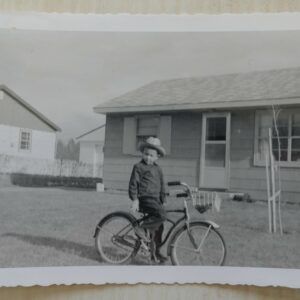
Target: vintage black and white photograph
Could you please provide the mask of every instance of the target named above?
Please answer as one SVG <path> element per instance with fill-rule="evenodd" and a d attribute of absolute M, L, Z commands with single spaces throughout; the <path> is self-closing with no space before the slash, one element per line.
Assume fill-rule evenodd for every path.
<path fill-rule="evenodd" d="M 146 271 L 148 266 L 211 266 L 300 269 L 300 31 L 196 32 L 95 32 L 0 29 L 0 268 L 11 268 L 85 266 L 144 266 Z"/>

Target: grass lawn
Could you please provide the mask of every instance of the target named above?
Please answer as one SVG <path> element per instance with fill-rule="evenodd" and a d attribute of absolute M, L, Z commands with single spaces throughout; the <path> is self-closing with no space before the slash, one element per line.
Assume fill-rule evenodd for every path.
<path fill-rule="evenodd" d="M 0 193 L 0 267 L 27 267 L 50 266 L 83 266 L 103 264 L 95 249 L 93 235 L 96 225 L 101 218 L 110 212 L 118 210 L 128 210 L 130 203 L 126 195 L 119 194 L 99 193 L 92 191 L 52 188 L 23 188 L 14 186 L 1 188 Z M 201 216 L 195 211 L 193 218 L 199 217 L 213 220 L 221 226 L 220 230 L 225 239 L 227 247 L 226 266 L 300 268 L 300 258 L 299 254 L 300 242 L 300 204 L 287 204 L 282 207 L 283 222 L 285 234 L 281 236 L 268 234 L 267 208 L 266 203 L 258 202 L 253 203 L 237 202 L 226 200 L 222 204 L 220 213 L 209 212 Z M 170 199 L 168 205 L 173 208 L 181 205 L 180 201 Z M 138 256 L 133 263 L 142 264 L 148 263 L 142 258 Z"/>

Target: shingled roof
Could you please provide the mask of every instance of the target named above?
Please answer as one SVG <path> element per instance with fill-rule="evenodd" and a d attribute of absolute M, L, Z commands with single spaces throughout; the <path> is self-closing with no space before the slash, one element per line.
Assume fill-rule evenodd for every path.
<path fill-rule="evenodd" d="M 94 112 L 99 113 L 127 112 L 150 111 L 162 111 L 202 109 L 224 108 L 237 107 L 255 107 L 273 105 L 285 105 L 300 104 L 300 68 L 295 68 L 291 69 L 284 69 L 252 72 L 193 78 L 186 78 L 156 81 L 150 83 L 130 92 L 94 107 Z"/>

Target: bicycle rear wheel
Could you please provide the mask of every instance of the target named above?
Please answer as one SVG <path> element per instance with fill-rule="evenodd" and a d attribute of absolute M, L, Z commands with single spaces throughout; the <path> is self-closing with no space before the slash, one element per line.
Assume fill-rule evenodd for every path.
<path fill-rule="evenodd" d="M 226 257 L 226 248 L 224 240 L 220 233 L 210 224 L 203 222 L 194 222 L 189 225 L 189 230 L 186 225 L 182 226 L 174 235 L 170 242 L 171 252 L 171 260 L 173 265 L 191 265 L 214 266 L 223 265 Z"/>
<path fill-rule="evenodd" d="M 135 256 L 139 248 L 140 243 L 135 234 L 132 221 L 130 217 L 125 214 L 119 213 L 114 213 L 104 218 L 98 225 L 98 230 L 95 237 L 95 244 L 96 248 L 102 259 L 106 262 L 113 264 L 123 264 Z"/>

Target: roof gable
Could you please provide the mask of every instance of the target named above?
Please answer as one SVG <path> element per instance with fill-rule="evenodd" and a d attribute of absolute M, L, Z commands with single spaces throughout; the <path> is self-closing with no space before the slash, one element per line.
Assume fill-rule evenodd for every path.
<path fill-rule="evenodd" d="M 299 103 L 300 97 L 300 68 L 293 69 L 284 69 L 245 73 L 230 74 L 214 76 L 193 78 L 185 78 L 157 81 L 151 83 L 106 102 L 95 107 L 94 111 L 100 113 L 129 111 L 166 110 L 207 108 L 255 106 L 266 103 L 280 104 L 278 103 L 288 104 Z"/>
<path fill-rule="evenodd" d="M 41 113 L 24 100 L 14 92 L 10 89 L 4 85 L 0 85 L 0 91 L 1 91 L 9 96 L 16 101 L 16 102 L 27 110 L 34 115 L 41 121 L 51 128 L 52 130 L 57 131 L 61 131 L 61 129 L 55 124 L 47 118 Z"/>

